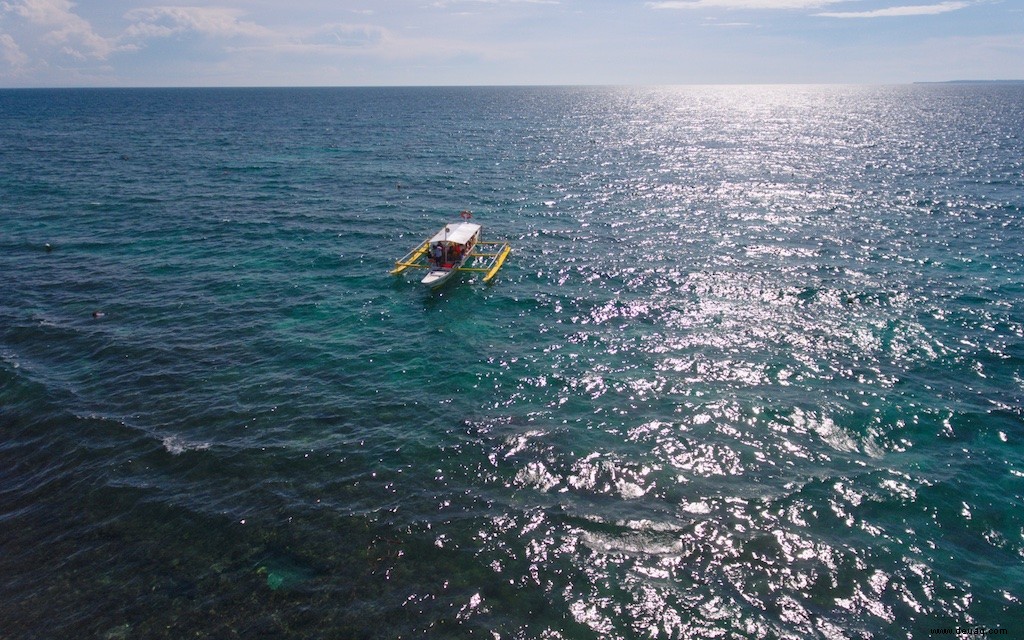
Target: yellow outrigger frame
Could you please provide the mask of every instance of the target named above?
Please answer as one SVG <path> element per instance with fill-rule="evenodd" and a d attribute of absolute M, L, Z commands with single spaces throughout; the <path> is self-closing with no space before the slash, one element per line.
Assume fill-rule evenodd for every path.
<path fill-rule="evenodd" d="M 427 241 L 396 262 L 396 267 L 389 272 L 393 275 L 400 274 L 409 268 L 427 268 L 426 266 L 418 263 L 426 253 L 429 247 L 429 241 Z"/>
<path fill-rule="evenodd" d="M 475 251 L 469 254 L 470 258 L 476 259 L 481 258 L 488 259 L 483 267 L 459 267 L 457 271 L 481 272 L 485 274 L 482 280 L 486 284 L 496 276 L 511 251 L 511 245 L 506 241 L 478 241 L 475 246 L 483 246 L 498 247 L 497 251 L 485 253 Z M 410 268 L 418 268 L 425 269 L 430 268 L 424 259 L 430 246 L 427 240 L 395 263 L 395 268 L 389 272 L 395 276 Z"/>

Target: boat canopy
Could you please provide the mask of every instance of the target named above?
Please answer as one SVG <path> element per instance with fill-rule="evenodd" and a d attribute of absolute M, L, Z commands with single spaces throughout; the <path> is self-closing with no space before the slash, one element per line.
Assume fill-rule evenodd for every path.
<path fill-rule="evenodd" d="M 430 239 L 429 243 L 444 242 L 454 243 L 464 245 L 472 239 L 481 229 L 481 225 L 467 222 L 456 222 L 449 224 L 443 229 Z"/>

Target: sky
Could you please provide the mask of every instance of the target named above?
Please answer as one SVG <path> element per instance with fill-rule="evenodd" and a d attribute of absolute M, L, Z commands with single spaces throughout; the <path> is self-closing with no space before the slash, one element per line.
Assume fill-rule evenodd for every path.
<path fill-rule="evenodd" d="M 609 85 L 830 83 L 881 84 L 970 79 L 1024 79 L 1024 0 L 225 0 L 199 2 L 195 0 L 0 0 L 0 87 L 388 86 L 425 85 Z"/>

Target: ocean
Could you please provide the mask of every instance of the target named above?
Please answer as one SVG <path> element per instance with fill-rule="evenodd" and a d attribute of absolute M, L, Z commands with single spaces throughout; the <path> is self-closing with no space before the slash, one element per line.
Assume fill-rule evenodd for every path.
<path fill-rule="evenodd" d="M 0 111 L 0 639 L 331 638 L 631 639 L 635 638 L 882 639 L 994 634 L 1024 638 L 1024 84 L 804 86 L 1 90 Z M 488 240 L 508 239 L 514 251 L 492 284 L 469 272 L 435 292 L 389 268 L 465 209 Z"/>

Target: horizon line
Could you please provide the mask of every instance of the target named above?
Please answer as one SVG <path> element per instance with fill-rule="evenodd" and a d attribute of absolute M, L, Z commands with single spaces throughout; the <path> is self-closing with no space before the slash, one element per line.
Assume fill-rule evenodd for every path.
<path fill-rule="evenodd" d="M 956 79 L 952 80 L 924 80 L 900 82 L 773 82 L 671 83 L 639 83 L 635 84 L 613 83 L 549 83 L 527 84 L 516 83 L 504 84 L 426 84 L 334 85 L 178 85 L 78 85 L 0 86 L 0 90 L 113 90 L 204 89 L 399 89 L 420 88 L 424 89 L 455 88 L 612 88 L 701 87 L 779 86 L 907 86 L 927 84 L 1024 84 L 1024 79 Z"/>

